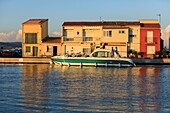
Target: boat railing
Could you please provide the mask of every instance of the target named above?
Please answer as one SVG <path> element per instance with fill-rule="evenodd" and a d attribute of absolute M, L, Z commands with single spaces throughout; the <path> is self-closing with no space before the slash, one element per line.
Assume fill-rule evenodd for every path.
<path fill-rule="evenodd" d="M 89 55 L 85 53 L 77 52 L 79 53 L 70 53 L 72 54 L 67 53 L 63 56 L 67 57 L 89 57 Z"/>

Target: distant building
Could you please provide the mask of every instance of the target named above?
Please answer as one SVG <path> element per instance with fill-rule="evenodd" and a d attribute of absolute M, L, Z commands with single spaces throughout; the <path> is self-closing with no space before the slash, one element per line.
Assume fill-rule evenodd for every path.
<path fill-rule="evenodd" d="M 170 50 L 170 25 L 168 25 L 165 30 L 165 34 L 167 41 L 167 48 L 169 48 Z"/>
<path fill-rule="evenodd" d="M 163 45 L 165 45 L 163 47 L 165 48 L 170 49 L 169 46 L 170 48 L 170 43 L 169 45 L 170 41 L 170 23 L 166 28 L 161 30 L 161 37 L 164 41 Z"/>
<path fill-rule="evenodd" d="M 51 56 L 59 54 L 61 54 L 61 38 L 59 37 L 48 37 L 48 19 L 30 19 L 22 24 L 22 56 L 25 57 L 38 57 L 47 56 Z M 54 41 L 51 41 L 52 40 Z"/>
<path fill-rule="evenodd" d="M 160 39 L 160 50 L 163 50 L 164 48 L 164 41 L 161 37 Z"/>

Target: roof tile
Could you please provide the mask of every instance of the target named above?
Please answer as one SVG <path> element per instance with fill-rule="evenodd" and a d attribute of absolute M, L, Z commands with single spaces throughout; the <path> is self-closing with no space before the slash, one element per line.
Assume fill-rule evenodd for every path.
<path fill-rule="evenodd" d="M 29 19 L 29 20 L 23 23 L 24 24 L 41 24 L 49 20 L 47 19 Z"/>
<path fill-rule="evenodd" d="M 99 22 L 95 21 L 97 22 L 65 22 L 64 21 L 63 26 L 121 26 L 136 25 L 140 25 L 140 22 L 136 21 L 136 22 L 120 21 L 114 21 L 116 22 L 108 21 L 103 21 Z"/>
<path fill-rule="evenodd" d="M 146 24 L 142 23 L 140 24 L 141 28 L 160 28 L 160 24 L 158 23 L 153 23 L 147 24 L 149 23 Z"/>
<path fill-rule="evenodd" d="M 42 42 L 45 43 L 61 43 L 61 37 L 47 37 L 43 39 Z"/>

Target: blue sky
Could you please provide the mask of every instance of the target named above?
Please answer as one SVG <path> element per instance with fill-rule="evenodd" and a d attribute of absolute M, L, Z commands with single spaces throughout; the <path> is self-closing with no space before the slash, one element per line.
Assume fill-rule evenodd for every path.
<path fill-rule="evenodd" d="M 64 21 L 99 21 L 101 16 L 102 20 L 114 21 L 124 21 L 122 20 L 129 21 L 137 21 L 141 19 L 158 19 L 160 18 L 156 15 L 161 13 L 161 20 L 162 28 L 164 28 L 170 24 L 170 9 L 169 4 L 170 6 L 170 0 L 0 0 L 0 41 L 6 40 L 8 38 L 10 39 L 14 35 L 18 35 L 17 39 L 15 40 L 19 40 L 19 34 L 21 34 L 22 24 L 25 21 L 32 18 L 48 18 L 49 20 L 49 35 L 51 35 L 55 32 L 60 32 L 61 30 L 61 26 Z"/>

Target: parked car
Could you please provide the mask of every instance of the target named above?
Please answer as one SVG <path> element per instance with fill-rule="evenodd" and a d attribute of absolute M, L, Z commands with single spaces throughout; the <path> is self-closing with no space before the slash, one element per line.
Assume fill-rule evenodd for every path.
<path fill-rule="evenodd" d="M 1 54 L 2 57 L 12 57 L 12 52 L 8 51 L 3 51 Z"/>
<path fill-rule="evenodd" d="M 13 57 L 17 58 L 22 57 L 22 51 L 13 51 L 12 54 Z"/>

